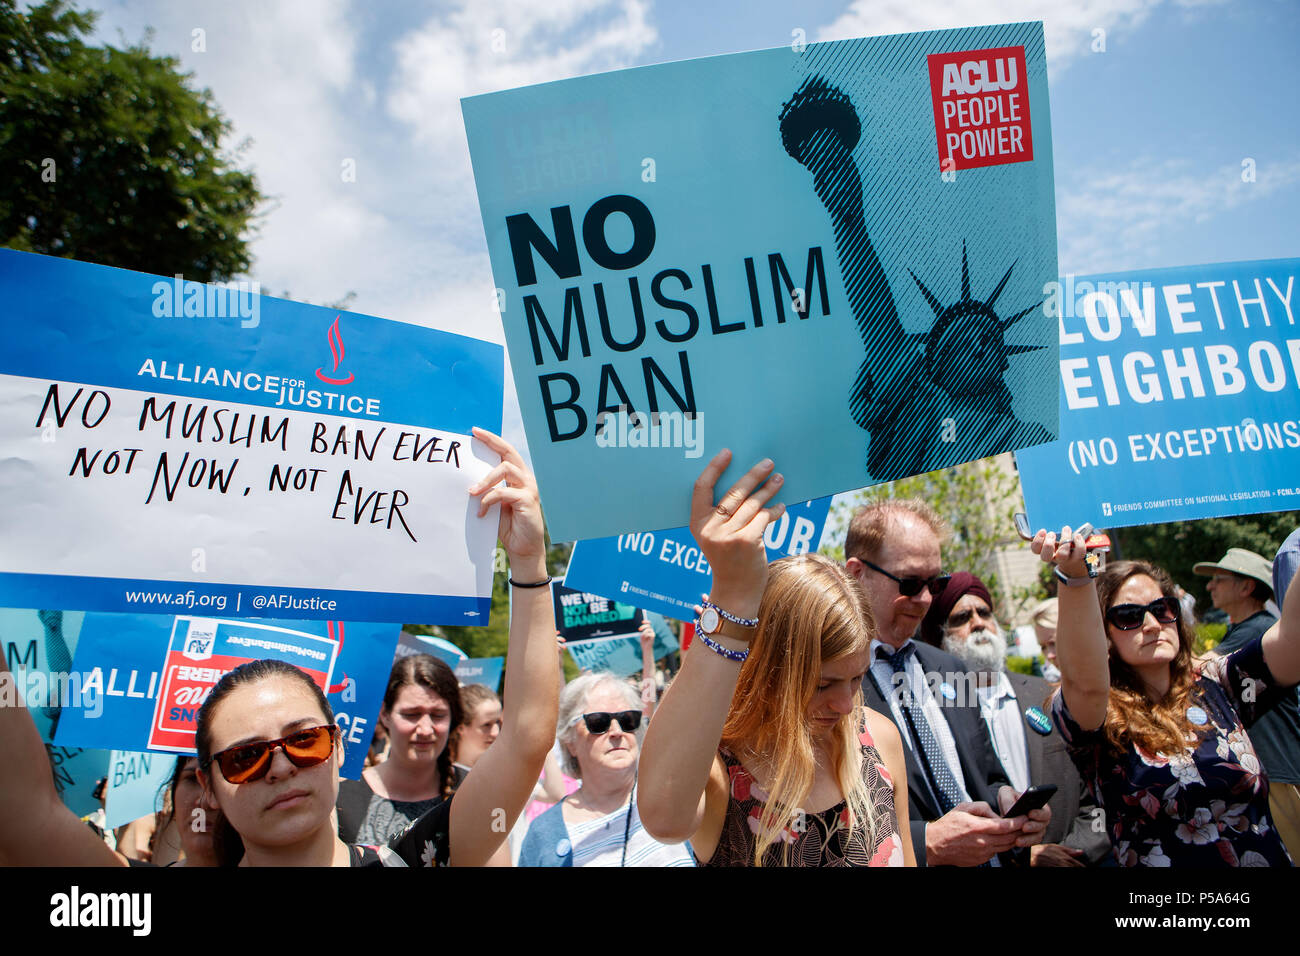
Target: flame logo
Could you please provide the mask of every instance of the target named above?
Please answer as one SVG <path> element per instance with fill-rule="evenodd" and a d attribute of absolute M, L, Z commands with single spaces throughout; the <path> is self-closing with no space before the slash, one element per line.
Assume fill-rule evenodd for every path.
<path fill-rule="evenodd" d="M 345 348 L 339 326 L 341 315 L 337 315 L 328 331 L 327 336 L 333 358 L 333 364 L 332 373 L 336 373 L 345 356 Z M 339 379 L 327 377 L 323 372 L 323 368 L 318 368 L 315 373 L 317 378 L 323 382 L 334 385 L 344 385 L 351 384 L 354 380 L 354 374 L 349 373 L 346 378 Z"/>

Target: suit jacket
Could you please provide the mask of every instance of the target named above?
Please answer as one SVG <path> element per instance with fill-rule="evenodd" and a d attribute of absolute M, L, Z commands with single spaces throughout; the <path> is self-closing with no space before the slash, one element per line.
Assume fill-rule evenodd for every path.
<path fill-rule="evenodd" d="M 1040 734 L 1026 719 L 1025 736 L 1031 785 L 1055 784 L 1059 789 L 1049 802 L 1052 814 L 1043 842 L 1063 844 L 1083 851 L 1088 864 L 1097 864 L 1110 853 L 1111 845 L 1105 824 L 1104 810 L 1095 804 L 1087 792 L 1054 724 L 1049 735 Z M 1036 707 L 1046 716 L 1050 714 L 1046 701 L 1053 688 L 1048 682 L 1038 677 L 1008 672 L 1008 677 L 1022 714 L 1031 707 Z"/>
<path fill-rule="evenodd" d="M 998 807 L 997 792 L 1000 786 L 1010 784 L 997 758 L 980 711 L 978 699 L 972 694 L 969 700 L 956 700 L 961 706 L 954 706 L 948 700 L 940 700 L 940 708 L 954 739 L 967 790 L 972 800 L 985 801 L 996 811 Z M 899 726 L 899 731 L 904 741 L 904 753 L 907 766 L 909 818 L 913 847 L 918 865 L 925 865 L 925 827 L 928 822 L 938 819 L 941 815 L 923 768 L 912 752 L 907 726 Z M 967 672 L 967 666 L 957 658 L 929 645 L 916 642 L 918 660 L 926 673 L 953 674 Z M 895 715 L 870 676 L 862 684 L 865 703 L 893 721 Z"/>

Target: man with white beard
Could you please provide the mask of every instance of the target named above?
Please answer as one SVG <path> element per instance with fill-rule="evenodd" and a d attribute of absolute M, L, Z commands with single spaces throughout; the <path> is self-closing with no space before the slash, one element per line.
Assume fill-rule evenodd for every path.
<path fill-rule="evenodd" d="M 995 751 L 1013 786 L 1021 792 L 1033 785 L 1055 784 L 1059 789 L 1050 802 L 1052 817 L 1043 844 L 1031 848 L 1031 866 L 1080 866 L 1101 861 L 1109 852 L 1103 812 L 1091 802 L 1060 738 L 1045 712 L 1051 686 L 1040 678 L 1005 670 L 1007 644 L 993 611 L 991 594 L 979 578 L 963 571 L 953 575 L 943 593 L 935 598 L 921 626 L 921 638 L 963 661 L 973 671 L 981 712 Z"/>

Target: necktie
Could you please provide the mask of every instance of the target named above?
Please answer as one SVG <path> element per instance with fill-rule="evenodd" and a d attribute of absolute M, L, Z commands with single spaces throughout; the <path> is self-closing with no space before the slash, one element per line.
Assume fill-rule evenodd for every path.
<path fill-rule="evenodd" d="M 66 677 L 71 668 L 71 659 L 62 629 L 62 611 L 41 610 L 37 612 L 46 633 L 45 647 L 47 668 L 53 680 Z M 52 721 L 48 737 L 53 738 L 63 702 L 43 708 L 44 715 Z"/>
<path fill-rule="evenodd" d="M 905 684 L 906 689 L 897 695 L 898 704 L 906 720 L 931 786 L 940 803 L 940 815 L 946 814 L 961 801 L 960 788 L 950 769 L 920 701 L 913 701 L 910 686 Z M 878 649 L 878 657 L 887 661 L 896 675 L 902 674 L 906 677 L 905 669 L 909 658 L 915 653 L 915 644 L 910 643 L 890 656 L 882 649 Z"/>

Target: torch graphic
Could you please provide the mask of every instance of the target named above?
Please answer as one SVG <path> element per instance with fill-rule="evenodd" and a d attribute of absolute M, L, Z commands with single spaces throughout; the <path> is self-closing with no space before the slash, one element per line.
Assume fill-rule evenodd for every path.
<path fill-rule="evenodd" d="M 345 348 L 339 326 L 340 314 L 333 322 L 328 331 L 327 336 L 333 358 L 332 374 L 337 374 L 338 369 L 345 355 Z M 320 381 L 333 385 L 348 385 L 354 381 L 354 374 L 350 373 L 342 379 L 327 377 L 323 372 L 323 368 L 318 368 L 315 374 Z"/>

